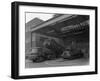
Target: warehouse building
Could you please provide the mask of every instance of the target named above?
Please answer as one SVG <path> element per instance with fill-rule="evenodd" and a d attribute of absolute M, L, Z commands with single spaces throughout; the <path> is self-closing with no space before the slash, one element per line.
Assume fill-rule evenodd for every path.
<path fill-rule="evenodd" d="M 61 15 L 59 16 L 55 17 L 57 18 L 53 18 L 37 26 L 32 29 L 31 30 L 31 34 L 32 38 L 31 42 L 32 46 L 31 46 L 33 49 L 33 51 L 35 47 L 36 48 L 38 49 L 38 47 L 41 48 L 43 48 L 43 42 L 48 38 L 53 39 L 60 44 L 67 48 L 69 46 L 75 43 L 77 47 L 81 48 L 86 51 L 88 51 L 89 45 L 89 16 L 83 15 Z"/>
<path fill-rule="evenodd" d="M 56 15 L 52 18 L 46 21 L 42 22 L 38 24 L 33 27 L 31 27 L 30 32 L 30 42 L 31 54 L 39 54 L 43 52 L 44 46 L 45 43 L 48 39 L 53 40 L 58 44 L 58 47 L 57 47 L 53 42 L 51 47 L 56 50 L 58 50 L 61 48 L 57 48 L 60 47 L 61 47 L 65 49 L 68 49 L 72 47 L 72 48 L 76 48 L 82 50 L 83 53 L 84 51 L 84 58 L 89 58 L 89 16 L 87 15 L 79 15 L 65 14 L 61 14 L 59 15 L 60 14 Z M 29 51 L 28 53 L 30 53 Z"/>

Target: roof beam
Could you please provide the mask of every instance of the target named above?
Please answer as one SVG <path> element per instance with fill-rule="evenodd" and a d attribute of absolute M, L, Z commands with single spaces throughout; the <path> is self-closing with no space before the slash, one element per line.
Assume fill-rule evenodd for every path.
<path fill-rule="evenodd" d="M 51 24 L 53 24 L 59 21 L 69 17 L 73 15 L 67 14 L 69 15 L 65 14 L 67 15 L 63 15 L 54 19 L 44 23 L 32 29 L 31 32 L 35 32 L 34 31 L 47 26 Z"/>

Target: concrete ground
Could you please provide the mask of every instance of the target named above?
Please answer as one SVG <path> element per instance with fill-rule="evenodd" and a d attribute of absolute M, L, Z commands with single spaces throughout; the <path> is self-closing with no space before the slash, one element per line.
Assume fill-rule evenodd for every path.
<path fill-rule="evenodd" d="M 30 60 L 26 60 L 25 63 L 25 68 L 34 68 L 47 67 L 54 67 L 58 66 L 56 67 L 61 66 L 74 66 L 87 65 L 89 64 L 89 59 L 85 58 L 78 58 L 80 59 L 70 60 L 57 59 L 55 60 L 50 60 L 38 63 L 34 63 Z"/>

